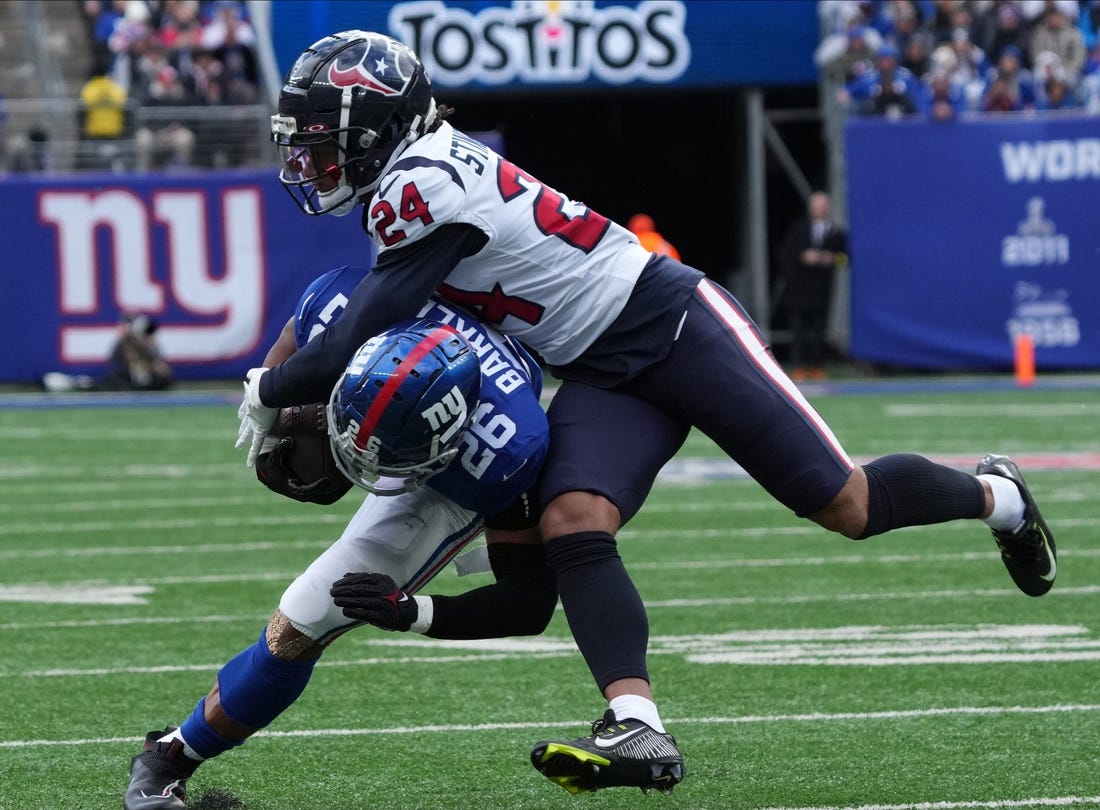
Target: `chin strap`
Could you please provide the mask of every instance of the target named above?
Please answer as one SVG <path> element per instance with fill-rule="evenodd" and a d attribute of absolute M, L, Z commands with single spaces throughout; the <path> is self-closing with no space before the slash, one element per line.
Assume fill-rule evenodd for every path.
<path fill-rule="evenodd" d="M 354 188 L 348 185 L 344 184 L 328 192 L 318 192 L 318 199 L 324 209 L 324 213 L 339 217 L 347 215 L 355 208 L 359 201 Z"/>
<path fill-rule="evenodd" d="M 429 101 L 428 109 L 423 116 L 417 115 L 413 120 L 408 131 L 405 136 L 404 140 L 410 143 L 415 141 L 429 130 L 435 122 L 437 114 L 437 106 L 433 96 Z"/>

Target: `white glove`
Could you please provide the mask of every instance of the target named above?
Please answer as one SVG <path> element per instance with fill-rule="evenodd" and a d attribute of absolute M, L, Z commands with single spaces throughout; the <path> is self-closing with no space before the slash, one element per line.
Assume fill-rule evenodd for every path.
<path fill-rule="evenodd" d="M 265 438 L 274 424 L 278 409 L 263 405 L 259 395 L 259 383 L 267 368 L 252 368 L 246 374 L 247 379 L 244 383 L 244 398 L 238 410 L 238 417 L 241 423 L 235 447 L 239 449 L 249 445 L 249 451 L 246 463 L 246 467 L 253 468 L 260 453 Z"/>

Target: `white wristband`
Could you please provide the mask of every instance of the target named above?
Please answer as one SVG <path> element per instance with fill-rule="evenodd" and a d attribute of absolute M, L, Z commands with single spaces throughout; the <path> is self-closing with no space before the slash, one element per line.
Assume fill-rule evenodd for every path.
<path fill-rule="evenodd" d="M 434 614 L 434 609 L 431 597 L 426 596 L 414 595 L 413 598 L 416 602 L 418 610 L 417 619 L 413 622 L 409 628 L 410 632 L 425 633 L 430 629 Z"/>

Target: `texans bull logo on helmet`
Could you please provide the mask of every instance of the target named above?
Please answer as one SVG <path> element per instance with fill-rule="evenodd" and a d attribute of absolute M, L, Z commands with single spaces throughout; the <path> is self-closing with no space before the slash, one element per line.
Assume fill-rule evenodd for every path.
<path fill-rule="evenodd" d="M 386 54 L 378 55 L 375 51 L 365 50 L 359 54 L 359 58 L 351 68 L 342 68 L 339 57 L 329 66 L 328 79 L 333 85 L 340 88 L 359 86 L 386 96 L 399 96 L 403 91 L 409 77 L 399 77 L 399 64 L 395 54 L 390 58 Z M 402 86 L 398 89 L 381 82 L 378 78 L 403 78 Z M 370 61 L 369 69 L 364 63 Z"/>

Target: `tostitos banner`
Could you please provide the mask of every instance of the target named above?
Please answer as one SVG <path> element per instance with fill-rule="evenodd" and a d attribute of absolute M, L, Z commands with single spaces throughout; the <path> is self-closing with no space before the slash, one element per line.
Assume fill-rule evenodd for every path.
<path fill-rule="evenodd" d="M 4 210 L 6 244 L 0 288 L 6 316 L 0 321 L 0 382 L 37 382 L 48 371 L 98 375 L 113 345 L 121 313 L 144 312 L 159 321 L 158 343 L 179 379 L 233 378 L 260 363 L 310 281 L 323 272 L 346 263 L 373 264 L 374 249 L 356 214 L 342 219 L 306 216 L 296 206 L 270 169 L 169 175 L 70 176 L 10 175 L 0 181 L 0 210 Z"/>
<path fill-rule="evenodd" d="M 281 0 L 271 4 L 272 41 L 279 70 L 284 74 L 307 46 L 331 33 L 353 29 L 380 32 L 406 43 L 419 55 L 441 99 L 447 101 L 449 90 L 474 92 L 585 89 L 632 87 L 713 87 L 759 85 L 813 85 L 818 79 L 812 56 L 820 38 L 816 0 L 512 0 L 400 0 L 391 3 L 366 0 Z"/>
<path fill-rule="evenodd" d="M 892 121 L 881 118 L 850 119 L 846 129 L 851 265 L 851 355 L 862 360 L 933 370 L 974 370 L 1011 368 L 1015 336 L 1025 332 L 1033 337 L 1037 369 L 1100 369 L 1100 138 L 1097 117 L 1033 116 L 990 116 L 940 123 L 920 119 Z"/>

